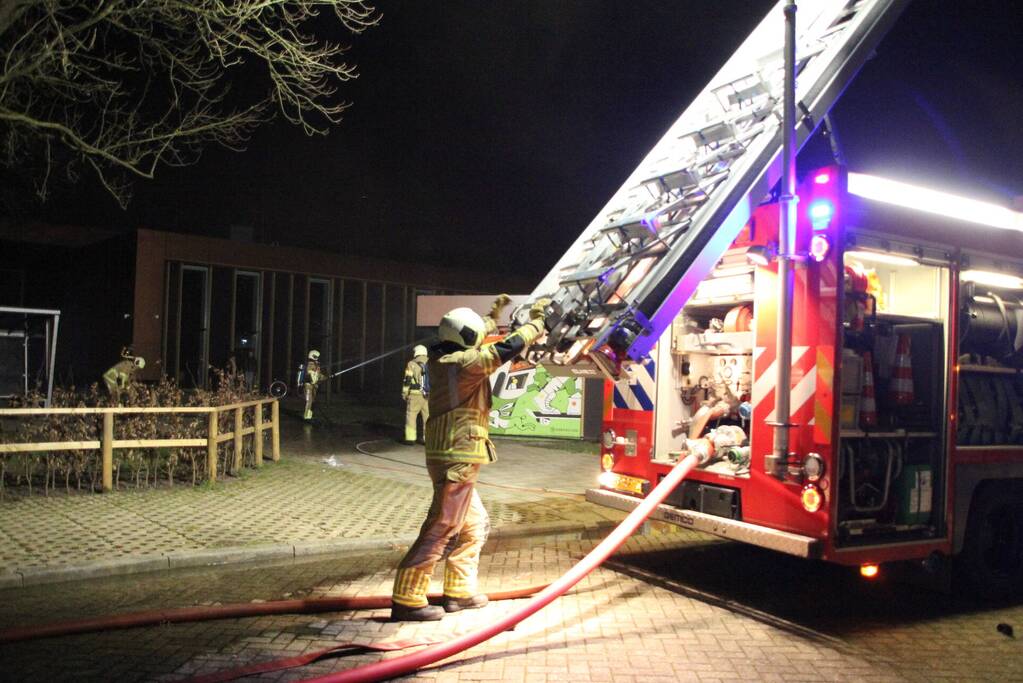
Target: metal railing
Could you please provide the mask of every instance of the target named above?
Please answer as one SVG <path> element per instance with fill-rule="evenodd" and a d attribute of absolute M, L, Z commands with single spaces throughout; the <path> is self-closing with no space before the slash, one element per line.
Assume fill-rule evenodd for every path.
<path fill-rule="evenodd" d="M 277 399 L 267 398 L 221 406 L 141 407 L 19 408 L 0 409 L 0 417 L 21 417 L 67 415 L 102 415 L 101 440 L 11 443 L 0 443 L 0 454 L 80 450 L 101 450 L 102 472 L 101 490 L 110 491 L 113 487 L 113 449 L 182 448 L 206 447 L 208 480 L 216 482 L 219 464 L 218 445 L 229 440 L 233 441 L 233 472 L 240 470 L 243 463 L 244 437 L 252 435 L 255 467 L 262 466 L 264 459 L 264 431 L 271 430 L 271 459 L 275 462 L 280 459 L 279 405 Z M 207 414 L 206 437 L 190 438 L 114 439 L 115 416 L 144 413 L 187 414 Z M 219 427 L 219 416 L 228 411 L 233 411 L 234 427 L 232 431 L 220 432 Z M 252 408 L 254 417 L 252 426 L 244 427 L 244 412 Z M 263 405 L 271 403 L 271 421 L 263 422 Z"/>

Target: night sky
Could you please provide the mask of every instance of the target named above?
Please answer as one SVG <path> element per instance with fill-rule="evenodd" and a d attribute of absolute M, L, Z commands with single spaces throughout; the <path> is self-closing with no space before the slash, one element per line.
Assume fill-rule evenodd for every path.
<path fill-rule="evenodd" d="M 310 138 L 281 122 L 262 128 L 242 155 L 211 149 L 195 167 L 162 170 L 155 181 L 138 183 L 133 204 L 124 212 L 88 178 L 78 188 L 58 190 L 39 216 L 52 222 L 124 228 L 150 227 L 225 236 L 230 225 L 251 225 L 258 239 L 340 251 L 516 272 L 539 280 L 774 2 L 761 0 L 535 0 L 514 2 L 381 0 L 382 25 L 350 40 L 362 77 L 341 90 L 354 105 L 340 126 L 328 136 Z M 1023 12 L 1014 1 L 915 0 L 832 113 L 851 169 L 936 185 L 1007 204 L 1023 192 L 1023 88 L 1019 36 L 1023 34 Z"/>

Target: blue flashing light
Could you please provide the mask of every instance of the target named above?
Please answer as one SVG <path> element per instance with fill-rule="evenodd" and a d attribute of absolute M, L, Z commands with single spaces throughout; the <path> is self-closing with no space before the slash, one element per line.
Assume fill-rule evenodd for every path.
<path fill-rule="evenodd" d="M 818 200 L 810 205 L 808 213 L 814 229 L 819 230 L 826 228 L 834 214 L 834 206 L 830 201 L 824 200 Z"/>

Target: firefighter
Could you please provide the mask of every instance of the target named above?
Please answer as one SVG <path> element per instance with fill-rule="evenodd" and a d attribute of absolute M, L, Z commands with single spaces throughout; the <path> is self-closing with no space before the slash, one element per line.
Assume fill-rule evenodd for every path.
<path fill-rule="evenodd" d="M 527 346 L 545 332 L 544 313 L 547 301 L 537 301 L 530 311 L 530 320 L 498 342 L 480 346 L 485 334 L 496 331 L 496 317 L 511 300 L 507 295 L 498 296 L 486 320 L 467 307 L 451 310 L 441 319 L 438 331 L 439 342 L 429 349 L 427 368 L 432 382 L 429 403 L 431 417 L 426 426 L 426 458 L 428 472 L 433 484 L 433 499 L 419 535 L 399 565 L 393 589 L 391 619 L 397 621 L 431 621 L 441 619 L 445 613 L 486 606 L 487 596 L 475 593 L 479 555 L 489 530 L 489 518 L 474 487 L 481 465 L 497 460 L 494 446 L 487 436 L 491 398 L 489 376 L 503 363 L 521 353 Z M 442 606 L 429 606 L 426 596 L 434 566 L 446 554 Z"/>
<path fill-rule="evenodd" d="M 135 372 L 145 367 L 145 360 L 140 356 L 132 356 L 130 349 L 124 348 L 121 354 L 121 360 L 103 374 L 102 378 L 110 395 L 112 404 L 121 405 L 122 394 L 131 382 Z"/>
<path fill-rule="evenodd" d="M 426 369 L 427 351 L 424 345 L 416 345 L 413 349 L 413 356 L 406 366 L 403 383 L 402 396 L 406 403 L 405 440 L 405 445 L 413 445 L 417 439 L 417 420 L 421 413 L 422 417 L 424 435 L 429 413 L 428 403 L 429 389 L 429 377 Z"/>
<path fill-rule="evenodd" d="M 301 383 L 304 388 L 305 402 L 305 408 L 303 418 L 306 421 L 311 421 L 313 416 L 312 408 L 314 402 L 318 384 L 325 379 L 325 375 L 322 370 L 319 362 L 320 352 L 314 349 L 309 351 L 307 361 L 302 376 L 302 381 Z"/>

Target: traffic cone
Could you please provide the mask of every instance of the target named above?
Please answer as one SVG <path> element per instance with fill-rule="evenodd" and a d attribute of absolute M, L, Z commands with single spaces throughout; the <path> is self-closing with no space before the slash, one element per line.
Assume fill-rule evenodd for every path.
<path fill-rule="evenodd" d="M 866 430 L 877 426 L 878 420 L 877 410 L 873 377 L 872 356 L 870 351 L 863 352 L 863 369 L 864 375 L 861 396 L 859 421 L 861 429 Z"/>
<path fill-rule="evenodd" d="M 898 406 L 911 405 L 914 399 L 914 393 L 910 349 L 910 336 L 906 334 L 899 334 L 889 387 L 889 397 L 892 404 Z"/>

